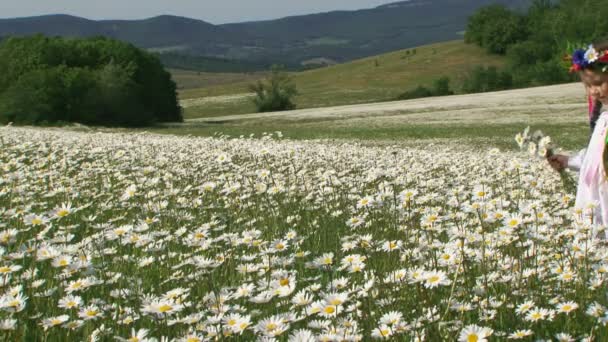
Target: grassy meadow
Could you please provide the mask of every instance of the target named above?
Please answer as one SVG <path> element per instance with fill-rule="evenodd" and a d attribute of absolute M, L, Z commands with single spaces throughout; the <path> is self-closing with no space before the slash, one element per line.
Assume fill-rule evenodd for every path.
<path fill-rule="evenodd" d="M 455 142 L 420 144 L 416 146 L 364 146 L 356 142 L 339 143 L 285 140 L 275 133 L 256 138 L 189 137 L 143 133 L 76 132 L 66 129 L 1 127 L 0 132 L 0 251 L 3 257 L 0 269 L 0 336 L 7 341 L 272 341 L 446 341 L 607 339 L 608 301 L 605 295 L 608 261 L 603 229 L 592 224 L 587 210 L 573 208 L 574 195 L 565 191 L 556 175 L 542 159 L 524 152 L 500 151 L 491 143 L 479 148 Z"/>
<path fill-rule="evenodd" d="M 229 84 L 247 82 L 252 82 L 266 76 L 267 72 L 235 73 L 230 73 L 200 72 L 187 70 L 173 69 L 169 69 L 173 79 L 177 83 L 179 92 L 184 92 L 187 90 L 219 86 L 223 86 Z"/>
<path fill-rule="evenodd" d="M 581 149 L 587 142 L 589 131 L 586 116 L 586 105 L 584 91 L 581 85 L 575 83 L 563 85 L 479 94 L 472 94 L 402 101 L 328 108 L 315 108 L 283 112 L 217 116 L 188 120 L 184 123 L 159 126 L 145 131 L 166 134 L 205 136 L 222 135 L 236 137 L 253 135 L 259 137 L 266 133 L 281 131 L 284 137 L 291 139 L 322 139 L 340 141 L 356 140 L 364 144 L 404 145 L 436 143 L 445 144 L 462 144 L 484 147 L 490 145 L 506 149 L 514 149 L 513 136 L 527 126 L 538 129 L 553 137 L 557 144 L 567 150 Z"/>
<path fill-rule="evenodd" d="M 430 86 L 434 80 L 447 75 L 452 81 L 451 86 L 456 92 L 460 90 L 463 78 L 472 65 L 503 65 L 503 59 L 494 55 L 489 55 L 480 47 L 466 44 L 460 40 L 415 47 L 415 55 L 412 49 L 403 50 L 346 63 L 292 74 L 300 94 L 295 100 L 299 108 L 310 108 L 393 100 L 400 94 L 419 85 Z M 180 90 L 179 95 L 182 100 L 220 97 L 215 101 L 211 99 L 203 105 L 190 105 L 185 108 L 185 115 L 187 119 L 235 114 L 252 113 L 256 111 L 254 105 L 245 97 L 222 101 L 222 96 L 244 94 L 249 93 L 248 85 L 253 82 L 248 81 L 198 88 Z"/>

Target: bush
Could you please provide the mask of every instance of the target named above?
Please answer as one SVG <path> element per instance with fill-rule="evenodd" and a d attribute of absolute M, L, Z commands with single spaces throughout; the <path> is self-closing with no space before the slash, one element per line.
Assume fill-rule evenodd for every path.
<path fill-rule="evenodd" d="M 462 91 L 465 93 L 476 93 L 511 89 L 513 85 L 513 76 L 507 71 L 498 71 L 497 67 L 491 66 L 487 67 L 481 66 L 477 66 L 470 71 L 468 76 L 464 79 Z"/>
<path fill-rule="evenodd" d="M 0 43 L 0 123 L 12 122 L 26 124 L 69 122 L 100 125 L 141 126 L 157 122 L 183 121 L 181 111 L 177 101 L 176 86 L 171 77 L 156 57 L 127 43 L 105 38 L 73 39 L 51 38 L 39 35 L 30 37 L 6 39 Z"/>
<path fill-rule="evenodd" d="M 442 77 L 434 81 L 433 92 L 433 96 L 440 96 L 453 95 L 454 93 L 450 88 L 450 78 L 448 77 Z"/>
<path fill-rule="evenodd" d="M 401 94 L 397 98 L 397 100 L 406 100 L 420 98 L 435 96 L 440 96 L 453 95 L 454 93 L 450 88 L 450 77 L 441 77 L 433 82 L 433 88 L 431 89 L 423 86 L 419 86 L 412 90 L 407 91 Z"/>
<path fill-rule="evenodd" d="M 293 99 L 298 93 L 296 86 L 292 79 L 280 66 L 273 66 L 271 69 L 271 73 L 268 79 L 264 81 L 258 81 L 257 83 L 250 86 L 251 91 L 255 93 L 253 100 L 258 112 L 270 112 L 296 109 L 296 105 L 293 101 Z"/>
<path fill-rule="evenodd" d="M 432 91 L 425 87 L 420 85 L 413 90 L 407 91 L 398 96 L 397 100 L 406 100 L 420 98 L 429 97 L 433 96 L 433 95 Z"/>

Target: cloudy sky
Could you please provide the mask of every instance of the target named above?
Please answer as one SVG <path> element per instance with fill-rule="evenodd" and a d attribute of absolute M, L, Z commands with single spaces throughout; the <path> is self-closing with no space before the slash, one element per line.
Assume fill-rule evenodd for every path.
<path fill-rule="evenodd" d="M 31 16 L 49 14 L 70 14 L 85 17 L 91 19 L 137 19 L 146 18 L 162 14 L 169 14 L 189 17 L 204 20 L 215 24 L 277 18 L 292 15 L 305 14 L 337 10 L 348 10 L 374 7 L 379 5 L 399 1 L 397 0 L 96 0 L 0 0 L 0 17 L 5 18 Z"/>

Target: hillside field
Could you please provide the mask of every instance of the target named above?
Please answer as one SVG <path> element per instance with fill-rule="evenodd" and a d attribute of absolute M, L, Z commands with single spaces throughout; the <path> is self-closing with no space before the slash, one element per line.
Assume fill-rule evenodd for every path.
<path fill-rule="evenodd" d="M 400 94 L 419 85 L 431 86 L 433 81 L 443 76 L 451 77 L 451 87 L 458 93 L 461 89 L 463 78 L 474 65 L 491 65 L 500 66 L 504 63 L 501 57 L 488 54 L 480 47 L 466 44 L 462 41 L 450 41 L 390 53 L 351 62 L 292 74 L 300 94 L 295 100 L 299 108 L 310 108 L 393 100 Z M 249 79 L 245 81 L 193 89 L 181 89 L 179 94 L 187 119 L 233 114 L 251 113 L 256 110 L 247 96 L 249 92 L 248 86 L 253 82 Z M 185 79 L 177 77 L 178 84 Z M 231 96 L 226 100 L 225 95 Z"/>
<path fill-rule="evenodd" d="M 587 141 L 589 132 L 584 88 L 578 83 L 475 94 L 458 95 L 411 100 L 351 105 L 322 108 L 312 108 L 283 112 L 216 116 L 189 120 L 182 124 L 172 124 L 154 128 L 153 132 L 182 135 L 211 136 L 218 134 L 235 137 L 253 134 L 260 136 L 265 132 L 281 131 L 287 139 L 325 139 L 343 141 L 357 141 L 367 144 L 400 144 L 410 145 L 435 143 L 472 145 L 480 147 L 491 145 L 509 149 L 517 148 L 512 137 L 527 126 L 541 130 L 553 137 L 557 144 L 567 149 L 581 148 Z M 223 95 L 225 101 L 235 100 L 231 95 Z"/>

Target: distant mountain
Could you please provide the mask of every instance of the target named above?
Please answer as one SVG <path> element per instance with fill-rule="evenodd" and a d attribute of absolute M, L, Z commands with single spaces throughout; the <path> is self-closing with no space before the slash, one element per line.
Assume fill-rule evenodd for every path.
<path fill-rule="evenodd" d="M 138 46 L 161 53 L 168 52 L 194 56 L 201 56 L 240 60 L 265 65 L 271 62 L 283 63 L 293 67 L 311 60 L 327 60 L 342 62 L 404 48 L 461 38 L 468 18 L 479 7 L 495 3 L 503 4 L 512 8 L 526 8 L 533 0 L 411 0 L 392 3 L 374 8 L 354 11 L 339 11 L 290 17 L 274 20 L 215 25 L 199 20 L 165 15 L 143 20 L 105 20 L 95 21 L 67 15 L 55 15 L 10 19 L 0 19 L 0 36 L 17 35 L 27 35 L 37 33 L 74 37 L 102 35 L 130 42 Z"/>
<path fill-rule="evenodd" d="M 227 39 L 231 40 L 237 37 L 234 33 L 229 32 L 221 27 L 203 21 L 188 18 L 164 15 L 142 20 L 107 20 L 95 21 L 68 15 L 49 15 L 43 16 L 12 19 L 0 19 L 0 36 L 17 35 L 27 35 L 39 33 L 54 36 L 83 37 L 103 35 L 117 39 L 127 41 L 144 48 L 169 48 L 183 45 L 183 49 L 187 49 L 194 44 L 217 44 Z"/>

